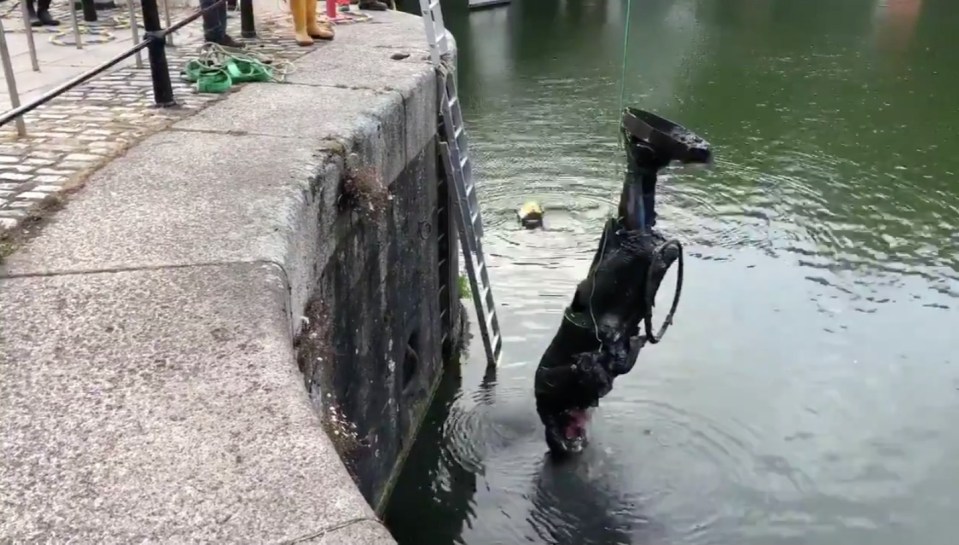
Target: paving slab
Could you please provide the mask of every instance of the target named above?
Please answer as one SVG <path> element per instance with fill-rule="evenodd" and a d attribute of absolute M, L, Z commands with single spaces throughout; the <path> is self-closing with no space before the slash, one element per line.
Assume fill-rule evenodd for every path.
<path fill-rule="evenodd" d="M 389 543 L 382 534 L 376 539 L 375 518 L 346 471 L 312 409 L 293 358 L 286 304 L 286 282 L 278 266 L 250 263 L 0 280 L 0 438 L 0 535 L 5 542 L 139 543 L 280 543 L 317 535 L 314 543 Z M 367 516 L 372 524 L 350 526 Z"/>
<path fill-rule="evenodd" d="M 168 131 L 152 136 L 92 176 L 98 190 L 77 195 L 66 208 L 53 216 L 40 235 L 7 258 L 0 268 L 0 276 L 125 269 L 207 263 L 245 262 L 260 260 L 281 262 L 287 249 L 285 234 L 294 230 L 295 225 L 283 224 L 302 199 L 312 169 L 318 169 L 325 159 L 294 138 Z M 285 171 L 277 171 L 277 165 L 289 165 Z"/>

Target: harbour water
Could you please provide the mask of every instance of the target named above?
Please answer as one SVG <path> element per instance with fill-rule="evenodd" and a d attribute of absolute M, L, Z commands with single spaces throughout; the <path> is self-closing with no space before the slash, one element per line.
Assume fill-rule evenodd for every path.
<path fill-rule="evenodd" d="M 574 463 L 550 464 L 532 396 L 532 374 L 595 250 L 604 218 L 615 209 L 624 164 L 617 133 L 627 0 L 514 0 L 510 6 L 475 12 L 444 3 L 446 19 L 458 39 L 460 83 L 487 231 L 484 241 L 505 337 L 503 362 L 495 374 L 487 374 L 478 336 L 462 368 L 445 379 L 388 509 L 387 523 L 402 545 L 626 544 L 955 543 L 959 491 L 959 279 L 959 63 L 954 62 L 959 2 L 933 0 L 631 0 L 624 101 L 677 121 L 710 140 L 717 162 L 709 171 L 671 172 L 662 185 L 659 228 L 683 241 L 687 254 L 683 299 L 675 323 L 662 343 L 645 349 L 633 373 L 622 378 L 592 417 L 590 449 Z M 533 198 L 546 208 L 546 230 L 523 231 L 514 218 L 516 208 Z"/>

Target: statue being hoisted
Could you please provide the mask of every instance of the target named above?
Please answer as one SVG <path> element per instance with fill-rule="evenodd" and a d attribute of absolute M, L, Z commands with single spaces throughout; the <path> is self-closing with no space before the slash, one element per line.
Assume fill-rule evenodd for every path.
<path fill-rule="evenodd" d="M 578 286 L 554 338 L 542 357 L 535 374 L 535 394 L 537 410 L 545 428 L 547 445 L 554 454 L 570 454 L 582 451 L 587 444 L 586 428 L 589 410 L 611 391 L 614 379 L 632 370 L 642 346 L 657 343 L 671 322 L 679 300 L 683 272 L 682 247 L 678 240 L 668 240 L 656 229 L 655 193 L 658 171 L 675 161 L 685 164 L 710 164 L 712 156 L 709 144 L 686 128 L 642 110 L 625 108 L 621 128 L 626 153 L 627 165 L 617 216 L 607 221 L 587 277 Z M 659 332 L 653 333 L 652 310 L 658 287 L 672 263 L 677 263 L 677 286 L 672 305 Z"/>

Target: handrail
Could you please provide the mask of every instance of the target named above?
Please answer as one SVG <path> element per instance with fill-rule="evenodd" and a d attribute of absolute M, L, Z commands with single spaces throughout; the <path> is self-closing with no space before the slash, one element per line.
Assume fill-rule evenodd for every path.
<path fill-rule="evenodd" d="M 157 107 L 172 107 L 177 105 L 174 95 L 166 55 L 167 36 L 202 17 L 204 13 L 218 8 L 229 0 L 218 0 L 212 4 L 200 9 L 165 29 L 161 28 L 159 10 L 156 0 L 140 0 L 143 17 L 144 31 L 144 38 L 124 52 L 48 91 L 36 98 L 24 104 L 18 104 L 15 82 L 11 87 L 11 97 L 14 108 L 0 115 L 0 128 L 17 119 L 18 131 L 21 136 L 25 135 L 25 131 L 21 130 L 23 116 L 72 89 L 96 77 L 114 66 L 147 48 L 155 101 Z M 244 37 L 255 37 L 252 0 L 243 0 L 240 5 L 242 32 Z M 0 37 L 3 42 L 3 49 L 7 50 L 4 37 Z M 7 76 L 12 82 L 12 69 Z"/>
<path fill-rule="evenodd" d="M 0 126 L 4 126 L 12 120 L 26 114 L 79 85 L 92 79 L 108 69 L 130 57 L 137 52 L 147 47 L 151 39 L 147 38 L 131 48 L 100 65 L 71 79 L 27 103 L 21 105 L 0 115 Z"/>

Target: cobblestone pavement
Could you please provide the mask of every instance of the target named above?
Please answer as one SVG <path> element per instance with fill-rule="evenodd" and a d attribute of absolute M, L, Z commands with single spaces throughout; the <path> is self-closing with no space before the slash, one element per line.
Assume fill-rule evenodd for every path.
<path fill-rule="evenodd" d="M 189 84 L 178 79 L 180 69 L 202 43 L 202 23 L 198 20 L 174 35 L 176 47 L 168 48 L 168 57 L 176 98 L 180 106 L 172 109 L 158 109 L 153 106 L 152 84 L 148 65 L 143 69 L 127 66 L 112 71 L 68 92 L 25 116 L 29 136 L 18 139 L 13 123 L 0 128 L 0 244 L 46 214 L 71 191 L 81 186 L 88 175 L 139 140 L 162 129 L 228 94 L 219 95 L 197 94 Z M 273 0 L 256 5 L 258 39 L 246 41 L 250 51 L 292 61 L 321 45 L 300 48 L 292 40 L 288 14 L 278 10 Z M 239 16 L 237 12 L 229 18 L 230 34 L 239 38 Z M 123 15 L 100 11 L 101 20 L 122 20 Z M 54 15 L 66 22 L 70 18 L 61 11 Z M 172 20 L 180 20 L 182 12 Z"/>

